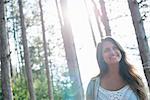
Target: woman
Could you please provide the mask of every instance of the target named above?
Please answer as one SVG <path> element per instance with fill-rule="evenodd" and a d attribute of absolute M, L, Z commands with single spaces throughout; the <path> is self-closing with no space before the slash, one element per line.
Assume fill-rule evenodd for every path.
<path fill-rule="evenodd" d="M 97 49 L 97 59 L 100 70 L 100 74 L 97 76 L 91 79 L 91 80 L 88 86 L 86 94 L 86 99 L 89 100 L 147 100 L 146 94 L 145 92 L 144 85 L 141 78 L 134 72 L 134 69 L 132 65 L 127 61 L 125 52 L 118 42 L 116 42 L 113 38 L 109 37 L 106 37 L 106 38 L 102 40 L 102 42 L 98 44 Z"/>

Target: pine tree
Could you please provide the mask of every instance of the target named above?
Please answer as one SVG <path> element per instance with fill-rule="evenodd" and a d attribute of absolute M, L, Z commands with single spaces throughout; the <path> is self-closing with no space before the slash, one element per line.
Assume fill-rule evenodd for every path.
<path fill-rule="evenodd" d="M 111 36 L 111 31 L 109 23 L 109 20 L 107 14 L 105 5 L 105 1 L 103 0 L 99 0 L 100 6 L 101 6 L 101 10 L 102 14 L 101 19 L 105 29 L 106 35 L 107 36 Z"/>
<path fill-rule="evenodd" d="M 19 5 L 19 9 L 20 15 L 21 25 L 22 39 L 23 46 L 24 52 L 25 65 L 26 71 L 27 80 L 28 86 L 30 97 L 31 100 L 36 100 L 35 94 L 33 86 L 32 71 L 30 61 L 29 50 L 27 40 L 26 34 L 26 30 L 24 21 L 24 17 L 22 4 L 22 0 L 20 0 L 18 1 Z"/>
<path fill-rule="evenodd" d="M 63 20 L 61 19 L 59 19 L 61 23 L 62 38 L 63 38 L 64 45 L 66 56 L 67 63 L 69 70 L 69 75 L 71 79 L 71 80 L 73 83 L 73 87 L 74 97 L 73 95 L 74 100 L 83 100 L 84 98 L 84 94 L 81 80 L 79 68 L 76 52 L 75 46 L 73 38 L 72 31 L 70 23 L 68 19 L 67 12 L 67 0 L 61 0 L 60 3 L 60 5 L 62 13 Z M 61 14 L 60 13 L 58 9 L 59 15 Z M 61 18 L 60 16 L 58 17 Z"/>
<path fill-rule="evenodd" d="M 47 81 L 48 85 L 48 90 L 49 100 L 54 100 L 53 94 L 52 81 L 50 73 L 50 69 L 48 63 L 48 59 L 47 46 L 46 38 L 45 33 L 45 28 L 43 16 L 43 12 L 42 7 L 41 0 L 39 0 L 40 11 L 41 21 L 42 28 L 43 40 L 44 44 L 43 42 L 44 53 L 45 63 L 46 71 L 47 79 L 48 83 Z"/>
<path fill-rule="evenodd" d="M 1 69 L 1 75 L 2 87 L 2 91 L 3 99 L 6 100 L 12 100 L 13 96 L 12 98 L 12 93 L 10 79 L 10 53 L 8 49 L 8 38 L 6 32 L 5 21 L 4 6 L 4 1 L 2 0 L 0 0 L 0 53 Z"/>
<path fill-rule="evenodd" d="M 143 24 L 143 23 L 139 9 L 138 2 L 135 0 L 128 0 L 128 3 L 131 14 L 132 19 L 135 30 L 136 38 L 137 36 L 138 47 L 139 49 L 142 62 L 142 63 L 144 70 L 145 75 L 148 82 L 149 89 L 150 87 L 150 53 L 148 43 L 147 38 L 145 34 L 145 30 Z"/>

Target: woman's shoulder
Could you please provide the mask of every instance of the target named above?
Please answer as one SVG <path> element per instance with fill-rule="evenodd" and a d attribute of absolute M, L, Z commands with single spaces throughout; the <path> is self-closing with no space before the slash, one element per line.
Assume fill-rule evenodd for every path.
<path fill-rule="evenodd" d="M 96 76 L 91 78 L 89 82 L 88 87 L 94 87 L 94 85 L 99 83 L 99 78 L 100 80 L 99 75 Z"/>
<path fill-rule="evenodd" d="M 99 86 L 100 78 L 101 77 L 97 76 L 92 78 L 91 78 L 90 82 L 89 80 L 88 88 L 93 88 Z"/>
<path fill-rule="evenodd" d="M 99 79 L 101 79 L 97 76 L 92 78 L 91 79 L 89 83 L 87 88 L 86 95 L 87 100 L 94 100 L 95 96 L 97 93 L 97 89 L 99 85 Z"/>
<path fill-rule="evenodd" d="M 95 81 L 100 79 L 100 75 L 98 75 L 96 76 L 91 78 L 91 81 Z"/>

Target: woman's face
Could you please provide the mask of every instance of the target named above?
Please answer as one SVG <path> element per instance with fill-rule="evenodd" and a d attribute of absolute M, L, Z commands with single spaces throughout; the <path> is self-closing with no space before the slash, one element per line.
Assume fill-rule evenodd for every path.
<path fill-rule="evenodd" d="M 122 56 L 120 51 L 117 47 L 117 46 L 113 44 L 113 43 L 109 41 L 106 41 L 104 42 L 102 48 L 103 46 L 102 51 L 102 55 L 106 64 L 110 65 L 115 64 L 119 64 L 120 59 L 121 61 L 121 56 Z"/>

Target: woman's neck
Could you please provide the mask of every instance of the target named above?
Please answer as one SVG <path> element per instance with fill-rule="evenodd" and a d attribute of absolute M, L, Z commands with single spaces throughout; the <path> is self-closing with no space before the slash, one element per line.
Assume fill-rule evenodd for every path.
<path fill-rule="evenodd" d="M 108 70 L 107 74 L 114 75 L 114 74 L 119 75 L 119 64 L 111 64 L 113 65 L 108 65 Z"/>
<path fill-rule="evenodd" d="M 107 67 L 110 67 L 107 69 L 109 69 L 107 73 L 101 78 L 101 86 L 105 88 L 105 89 L 112 90 L 116 90 L 124 86 L 125 84 L 125 83 L 119 73 L 119 65 L 112 65 Z"/>

